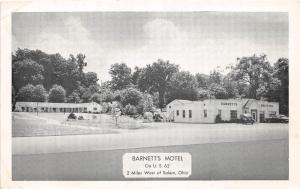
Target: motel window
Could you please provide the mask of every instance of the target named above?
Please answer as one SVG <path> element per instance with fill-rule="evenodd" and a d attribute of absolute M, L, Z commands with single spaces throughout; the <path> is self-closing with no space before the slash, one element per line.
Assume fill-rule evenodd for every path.
<path fill-rule="evenodd" d="M 63 112 L 63 108 L 60 108 L 60 112 Z"/>
<path fill-rule="evenodd" d="M 171 106 L 168 107 L 171 109 Z"/>
<path fill-rule="evenodd" d="M 192 118 L 192 110 L 189 110 L 189 118 Z"/>
<path fill-rule="evenodd" d="M 177 110 L 176 113 L 177 116 L 179 116 L 179 110 Z"/>
<path fill-rule="evenodd" d="M 25 107 L 22 107 L 22 111 L 24 112 L 25 111 Z"/>
<path fill-rule="evenodd" d="M 207 115 L 207 110 L 204 110 L 204 116 L 206 119 Z"/>
<path fill-rule="evenodd" d="M 182 115 L 184 119 L 185 117 L 185 110 L 183 110 L 183 115 Z"/>
<path fill-rule="evenodd" d="M 84 108 L 84 112 L 87 112 L 87 108 L 85 106 Z"/>
<path fill-rule="evenodd" d="M 237 111 L 235 110 L 231 110 L 230 112 L 230 116 L 231 120 L 236 120 L 237 118 Z"/>
<path fill-rule="evenodd" d="M 96 111 L 98 109 L 95 107 L 92 109 Z"/>
<path fill-rule="evenodd" d="M 53 111 L 56 112 L 56 108 L 53 108 Z"/>

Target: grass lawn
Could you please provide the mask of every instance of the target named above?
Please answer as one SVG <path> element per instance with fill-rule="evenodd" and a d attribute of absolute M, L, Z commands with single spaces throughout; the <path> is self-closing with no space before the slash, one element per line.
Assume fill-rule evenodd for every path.
<path fill-rule="evenodd" d="M 73 135 L 96 134 L 102 134 L 117 133 L 117 131 L 107 129 L 103 129 L 92 127 L 87 127 L 75 125 L 71 125 L 61 124 L 60 121 L 62 121 L 64 117 L 62 116 L 57 116 L 55 121 L 50 120 L 43 119 L 42 115 L 38 115 L 42 117 L 37 117 L 33 114 L 21 114 L 19 113 L 13 116 L 12 127 L 12 137 L 23 137 L 46 136 L 52 136 L 69 135 Z"/>

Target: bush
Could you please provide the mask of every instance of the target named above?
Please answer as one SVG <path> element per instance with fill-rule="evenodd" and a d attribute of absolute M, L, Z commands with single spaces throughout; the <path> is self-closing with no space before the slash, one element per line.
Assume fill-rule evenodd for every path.
<path fill-rule="evenodd" d="M 116 101 L 112 102 L 112 103 L 110 107 L 111 107 L 110 113 L 111 111 L 112 113 L 112 110 L 117 108 L 121 110 L 122 114 L 124 112 L 124 108 L 122 104 L 120 102 Z"/>
<path fill-rule="evenodd" d="M 134 105 L 134 106 L 138 105 L 138 104 L 142 98 L 142 93 L 138 90 L 134 88 L 128 88 L 121 91 L 121 101 L 120 101 L 122 104 L 124 106 L 128 104 Z"/>
<path fill-rule="evenodd" d="M 143 114 L 145 112 L 153 112 L 154 107 L 153 98 L 150 94 L 144 93 L 146 94 L 143 94 L 142 98 L 137 106 L 137 110 L 139 114 Z"/>
<path fill-rule="evenodd" d="M 33 94 L 33 98 L 32 96 L 33 100 L 31 101 L 38 102 L 45 102 L 47 97 L 47 93 L 43 85 L 37 85 L 34 89 Z"/>
<path fill-rule="evenodd" d="M 222 117 L 218 114 L 215 119 L 215 123 L 221 123 L 222 122 L 221 118 Z"/>
<path fill-rule="evenodd" d="M 18 101 L 31 102 L 45 102 L 47 97 L 47 93 L 43 85 L 40 85 L 34 86 L 30 84 L 27 85 L 21 88 L 19 92 L 17 97 Z"/>
<path fill-rule="evenodd" d="M 94 93 L 91 97 L 91 99 L 92 101 L 97 103 L 100 104 L 102 100 L 101 99 L 101 95 L 98 93 Z"/>
<path fill-rule="evenodd" d="M 29 84 L 25 86 L 24 86 L 20 89 L 18 93 L 17 100 L 20 101 L 29 102 L 33 100 L 34 99 L 32 99 L 35 87 L 33 85 Z"/>
<path fill-rule="evenodd" d="M 137 114 L 137 108 L 134 106 L 130 104 L 127 104 L 124 109 L 125 114 L 128 115 L 133 115 Z"/>
<path fill-rule="evenodd" d="M 103 104 L 102 102 L 102 108 L 101 113 L 108 113 L 111 109 L 111 107 L 109 103 L 104 102 Z"/>
<path fill-rule="evenodd" d="M 66 94 L 66 92 L 64 88 L 62 86 L 58 85 L 55 84 L 50 90 L 49 93 L 49 102 L 64 102 Z"/>

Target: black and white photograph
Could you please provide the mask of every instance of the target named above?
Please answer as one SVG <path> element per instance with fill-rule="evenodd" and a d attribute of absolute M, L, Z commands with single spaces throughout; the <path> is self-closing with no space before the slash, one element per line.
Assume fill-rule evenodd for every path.
<path fill-rule="evenodd" d="M 12 181 L 130 181 L 193 180 L 197 181 L 228 180 L 289 180 L 289 13 L 260 11 L 253 12 L 223 11 L 96 11 L 94 12 L 13 12 L 11 18 L 11 72 L 12 76 L 11 91 L 11 115 Z"/>

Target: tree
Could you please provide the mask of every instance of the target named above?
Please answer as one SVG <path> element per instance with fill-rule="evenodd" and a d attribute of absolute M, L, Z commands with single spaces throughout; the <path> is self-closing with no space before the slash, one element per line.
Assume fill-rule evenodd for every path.
<path fill-rule="evenodd" d="M 170 89 L 168 95 L 168 101 L 167 103 L 172 101 L 176 99 L 195 100 L 197 99 L 197 91 L 198 83 L 196 79 L 193 75 L 186 71 L 182 71 L 177 73 L 176 74 L 175 72 L 171 78 L 170 83 Z"/>
<path fill-rule="evenodd" d="M 17 95 L 17 101 L 25 102 L 29 102 L 33 101 L 33 97 L 32 99 L 33 96 L 35 87 L 31 84 L 28 84 L 26 85 L 21 88 L 20 89 Z"/>
<path fill-rule="evenodd" d="M 228 73 L 223 79 L 222 83 L 227 95 L 227 98 L 232 98 L 241 97 L 242 95 L 240 94 L 238 89 L 239 89 L 238 83 L 235 81 L 231 73 Z"/>
<path fill-rule="evenodd" d="M 92 85 L 97 85 L 98 77 L 97 78 L 97 73 L 93 72 L 89 72 L 85 73 L 85 81 L 84 83 L 86 87 L 88 87 Z"/>
<path fill-rule="evenodd" d="M 13 86 L 12 87 L 12 111 L 16 110 L 15 109 L 15 106 L 17 98 L 16 92 Z"/>
<path fill-rule="evenodd" d="M 47 93 L 43 85 L 38 85 L 34 87 L 32 99 L 33 102 L 45 102 L 47 98 Z"/>
<path fill-rule="evenodd" d="M 27 84 L 31 84 L 35 85 L 42 84 L 48 92 L 54 84 L 61 85 L 65 89 L 68 96 L 75 91 L 78 91 L 80 99 L 86 89 L 91 85 L 96 85 L 98 79 L 96 73 L 92 72 L 84 73 L 84 67 L 88 64 L 85 60 L 86 56 L 81 53 L 75 56 L 71 54 L 67 60 L 58 53 L 54 54 L 48 54 L 39 50 L 22 49 L 18 49 L 12 56 L 13 78 L 13 86 L 16 92 L 17 93 L 21 87 Z"/>
<path fill-rule="evenodd" d="M 214 83 L 210 85 L 209 88 L 209 93 L 210 97 L 216 98 L 219 99 L 226 99 L 227 97 L 227 93 L 225 89 L 222 85 L 215 83 Z"/>
<path fill-rule="evenodd" d="M 40 65 L 34 61 L 29 59 L 27 59 L 18 61 L 12 63 L 12 83 L 14 87 L 16 90 L 17 91 L 23 86 L 27 85 L 28 84 L 32 84 L 34 85 L 43 83 L 44 78 L 42 72 L 43 74 L 44 69 L 42 65 Z"/>
<path fill-rule="evenodd" d="M 234 79 L 247 85 L 249 89 L 247 95 L 245 95 L 249 98 L 253 98 L 257 100 L 258 96 L 257 90 L 264 85 L 269 85 L 271 80 L 272 74 L 272 68 L 270 64 L 267 60 L 266 55 L 262 55 L 258 56 L 254 55 L 250 57 L 246 57 L 238 58 L 239 63 L 234 67 L 234 73 L 235 75 Z"/>
<path fill-rule="evenodd" d="M 121 90 L 127 87 L 132 84 L 132 81 L 131 68 L 130 68 L 124 63 L 116 63 L 112 65 L 109 72 L 112 78 L 111 81 L 111 86 L 113 90 Z"/>
<path fill-rule="evenodd" d="M 135 67 L 135 70 L 132 75 L 132 82 L 134 85 L 138 85 L 138 81 L 140 74 L 142 70 L 141 68 L 137 67 Z"/>
<path fill-rule="evenodd" d="M 124 109 L 125 114 L 128 115 L 133 115 L 137 114 L 137 109 L 134 105 L 128 104 L 127 104 Z"/>
<path fill-rule="evenodd" d="M 50 90 L 49 92 L 48 101 L 51 102 L 64 102 L 66 96 L 66 92 L 64 88 L 62 86 L 58 85 L 55 84 Z"/>
<path fill-rule="evenodd" d="M 91 100 L 94 102 L 98 103 L 98 104 L 102 103 L 101 94 L 97 93 L 95 93 L 91 96 Z"/>
<path fill-rule="evenodd" d="M 139 102 L 142 98 L 142 93 L 138 90 L 134 88 L 128 88 L 121 91 L 121 101 L 120 101 L 122 104 L 124 106 L 128 104 L 134 105 L 134 106 L 138 105 Z"/>
<path fill-rule="evenodd" d="M 83 73 L 83 68 L 87 66 L 87 62 L 85 62 L 85 60 L 86 56 L 84 54 L 80 53 L 78 54 L 77 55 L 77 61 L 78 69 L 80 73 Z"/>
<path fill-rule="evenodd" d="M 165 106 L 165 94 L 167 90 L 168 90 L 170 86 L 170 82 L 171 78 L 174 73 L 178 72 L 178 65 L 172 64 L 168 62 L 170 61 L 164 61 L 160 59 L 158 61 L 153 63 L 152 65 L 148 65 L 141 71 L 140 76 L 138 80 L 138 86 L 140 90 L 144 92 L 148 92 L 152 93 L 157 92 L 159 93 L 159 107 L 162 108 Z"/>
<path fill-rule="evenodd" d="M 66 94 L 70 94 L 75 90 L 79 88 L 82 84 L 82 77 L 79 72 L 77 63 L 72 61 L 72 57 L 67 60 L 63 58 L 60 54 L 53 54 L 55 55 L 50 55 L 50 58 L 54 68 L 53 76 L 54 74 L 54 80 L 52 81 L 52 85 L 56 84 L 61 86 L 66 90 Z"/>
<path fill-rule="evenodd" d="M 137 106 L 137 109 L 138 113 L 143 115 L 146 112 L 153 112 L 154 108 L 153 96 L 149 95 L 151 94 L 145 93 L 142 96 L 142 98 Z"/>
<path fill-rule="evenodd" d="M 100 92 L 102 93 L 100 94 L 101 98 L 101 102 L 111 102 L 115 99 L 114 98 L 113 92 L 107 89 Z"/>
<path fill-rule="evenodd" d="M 288 115 L 289 113 L 289 71 L 289 60 L 286 58 L 281 58 L 277 60 L 277 61 L 274 65 L 274 77 L 276 77 L 281 83 L 278 89 L 278 91 L 277 96 L 279 97 L 280 109 L 280 113 Z"/>
<path fill-rule="evenodd" d="M 210 93 L 209 93 L 208 89 L 199 88 L 197 92 L 197 100 L 204 100 L 209 98 L 210 97 Z"/>
<path fill-rule="evenodd" d="M 207 88 L 208 86 L 209 80 L 209 76 L 205 74 L 203 74 L 197 73 L 195 76 L 198 83 L 198 87 L 201 88 Z"/>
<path fill-rule="evenodd" d="M 222 79 L 222 75 L 219 70 L 214 69 L 210 74 L 209 76 L 209 80 L 208 83 L 210 84 L 214 83 L 219 84 L 221 84 Z"/>

